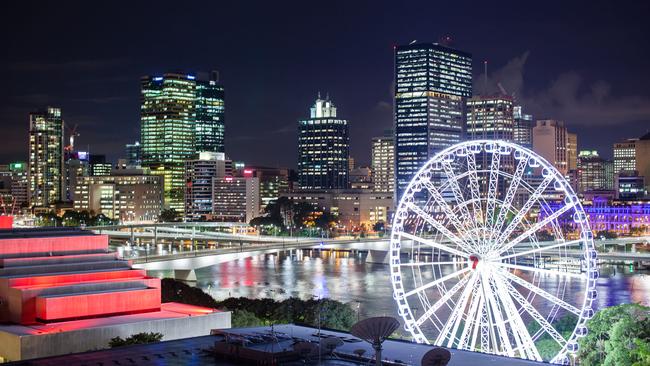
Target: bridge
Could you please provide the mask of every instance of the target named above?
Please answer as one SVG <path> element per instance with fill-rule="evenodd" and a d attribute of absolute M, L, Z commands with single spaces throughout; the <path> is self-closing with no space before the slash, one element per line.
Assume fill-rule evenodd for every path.
<path fill-rule="evenodd" d="M 337 239 L 323 238 L 266 236 L 232 232 L 243 231 L 248 225 L 228 223 L 193 223 L 175 223 L 120 225 L 88 228 L 97 233 L 106 234 L 113 240 L 128 244 L 116 248 L 123 258 L 131 260 L 136 268 L 151 270 L 173 270 L 177 279 L 196 280 L 195 269 L 206 267 L 243 258 L 282 251 L 306 249 L 360 251 L 368 252 L 367 263 L 388 263 L 389 239 L 372 238 L 354 239 L 347 238 Z M 605 252 L 599 254 L 599 260 L 612 261 L 631 261 L 650 264 L 650 253 L 636 253 L 633 244 L 642 243 L 650 243 L 650 236 L 598 240 L 594 241 L 597 246 L 603 248 Z M 605 251 L 612 246 L 626 246 L 632 244 L 631 252 Z M 571 251 L 567 254 L 578 257 L 583 254 L 579 251 Z M 550 250 L 541 254 L 553 255 Z M 412 244 L 406 241 L 407 246 Z M 169 249 L 164 249 L 165 244 Z"/>

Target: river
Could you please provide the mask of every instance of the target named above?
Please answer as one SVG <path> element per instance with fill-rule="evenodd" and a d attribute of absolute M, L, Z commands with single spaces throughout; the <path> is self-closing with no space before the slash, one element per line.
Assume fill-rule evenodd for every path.
<path fill-rule="evenodd" d="M 365 254 L 352 254 L 348 252 L 333 252 L 313 250 L 293 250 L 295 251 L 255 256 L 216 265 L 196 270 L 197 280 L 196 285 L 219 301 L 228 297 L 269 298 L 282 300 L 292 296 L 307 299 L 313 296 L 333 299 L 352 304 L 359 312 L 361 317 L 388 315 L 397 317 L 396 305 L 392 297 L 392 289 L 389 279 L 389 269 L 387 265 L 365 263 Z M 597 283 L 598 298 L 595 303 L 595 308 L 633 302 L 650 306 L 650 272 L 634 270 L 628 266 L 601 266 L 601 275 Z M 161 271 L 152 273 L 161 276 L 171 276 L 172 272 Z"/>

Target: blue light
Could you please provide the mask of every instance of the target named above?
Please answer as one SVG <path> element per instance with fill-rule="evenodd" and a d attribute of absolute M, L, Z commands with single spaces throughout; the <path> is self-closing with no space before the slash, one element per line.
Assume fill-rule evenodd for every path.
<path fill-rule="evenodd" d="M 156 81 L 160 81 L 164 78 L 162 77 L 154 77 L 153 80 Z"/>
<path fill-rule="evenodd" d="M 195 76 L 191 75 L 187 75 L 187 79 L 192 80 L 196 79 L 195 78 Z"/>

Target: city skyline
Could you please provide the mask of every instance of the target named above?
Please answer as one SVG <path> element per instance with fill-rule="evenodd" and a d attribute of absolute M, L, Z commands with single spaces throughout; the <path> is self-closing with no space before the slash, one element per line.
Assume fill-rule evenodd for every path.
<path fill-rule="evenodd" d="M 503 29 L 475 32 L 491 22 L 475 15 L 481 13 L 489 20 L 487 9 L 471 8 L 476 24 L 470 31 L 454 23 L 467 15 L 450 6 L 446 19 L 427 19 L 421 14 L 427 6 L 415 4 L 413 8 L 396 7 L 392 13 L 384 6 L 334 4 L 317 15 L 310 15 L 305 6 L 285 4 L 273 10 L 260 3 L 252 13 L 246 30 L 229 20 L 227 14 L 239 14 L 245 10 L 234 4 L 219 10 L 219 26 L 231 32 L 229 38 L 198 23 L 185 30 L 155 27 L 157 37 L 147 37 L 146 43 L 128 37 L 128 32 L 142 27 L 136 19 L 144 13 L 151 14 L 154 24 L 164 24 L 167 15 L 141 5 L 121 15 L 124 26 L 109 34 L 100 19 L 108 19 L 115 10 L 107 7 L 80 19 L 71 3 L 54 8 L 49 4 L 29 12 L 15 8 L 16 17 L 5 20 L 3 27 L 13 27 L 11 34 L 28 25 L 30 29 L 7 41 L 10 55 L 1 62 L 10 73 L 0 106 L 0 115 L 8 141 L 0 156 L 5 161 L 27 161 L 25 126 L 29 112 L 50 105 L 61 108 L 68 125 L 79 125 L 78 147 L 90 146 L 93 153 L 105 154 L 112 162 L 123 155 L 123 145 L 139 139 L 139 78 L 172 70 L 219 70 L 227 93 L 226 152 L 235 159 L 254 164 L 295 167 L 296 122 L 318 91 L 329 92 L 350 123 L 351 155 L 361 165 L 369 165 L 371 138 L 392 127 L 392 78 L 393 46 L 415 40 L 434 43 L 447 33 L 455 39 L 451 46 L 473 54 L 474 95 L 484 92 L 483 60 L 488 60 L 488 91 L 498 91 L 497 81 L 536 119 L 563 119 L 570 129 L 597 126 L 580 132 L 579 149 L 595 150 L 610 160 L 613 142 L 645 134 L 650 113 L 643 64 L 647 50 L 639 46 L 645 25 L 628 16 L 644 12 L 626 10 L 626 22 L 616 16 L 604 18 L 599 9 L 566 8 L 557 14 L 538 8 L 527 9 L 523 17 L 516 17 L 517 10 L 502 10 Z M 166 35 L 182 38 L 193 37 L 190 45 L 207 40 L 215 41 L 210 49 L 194 47 L 192 54 L 168 52 L 161 47 Z M 78 22 L 50 31 L 45 15 L 58 20 L 74 19 Z M 338 12 L 346 15 L 339 19 L 343 29 L 327 22 L 328 16 Z M 311 24 L 320 25 L 309 32 L 293 32 Z M 546 34 L 540 35 L 533 28 L 547 26 Z M 43 45 L 37 53 L 32 45 L 37 39 Z M 571 18 L 581 13 L 580 27 Z M 88 32 L 79 39 L 78 26 Z M 618 10 L 614 8 L 604 13 L 615 15 Z M 203 21 L 210 15 L 196 14 Z M 271 149 L 275 154 L 262 154 Z"/>

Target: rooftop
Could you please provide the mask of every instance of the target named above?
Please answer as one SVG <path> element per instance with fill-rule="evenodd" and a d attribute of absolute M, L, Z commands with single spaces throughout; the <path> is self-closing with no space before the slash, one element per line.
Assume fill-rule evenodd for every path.
<path fill-rule="evenodd" d="M 217 332 L 213 335 L 142 345 L 129 346 L 106 350 L 32 360 L 28 362 L 17 362 L 12 365 L 23 365 L 44 366 L 64 364 L 68 366 L 87 365 L 167 365 L 171 366 L 182 365 L 229 365 L 242 364 L 243 358 L 234 358 L 233 350 L 243 350 L 240 355 L 255 355 L 268 357 L 286 354 L 296 342 L 305 341 L 318 345 L 320 340 L 336 337 L 343 341 L 343 345 L 336 348 L 336 357 L 322 357 L 322 365 L 365 365 L 374 354 L 370 345 L 347 333 L 329 330 L 322 330 L 319 338 L 319 331 L 315 328 L 288 324 L 271 327 L 260 327 L 229 329 Z M 384 342 L 383 356 L 387 365 L 420 365 L 422 356 L 433 346 L 392 339 Z M 452 357 L 448 365 L 487 365 L 510 366 L 541 365 L 542 363 L 479 353 L 450 349 Z M 311 362 L 283 361 L 283 365 L 298 364 L 316 364 L 318 359 L 314 358 Z M 219 356 L 215 350 L 230 350 L 230 357 Z M 353 353 L 361 348 L 365 351 L 361 359 Z"/>

